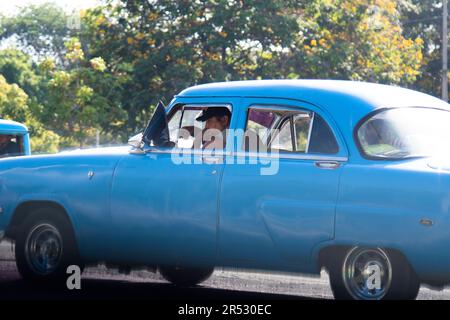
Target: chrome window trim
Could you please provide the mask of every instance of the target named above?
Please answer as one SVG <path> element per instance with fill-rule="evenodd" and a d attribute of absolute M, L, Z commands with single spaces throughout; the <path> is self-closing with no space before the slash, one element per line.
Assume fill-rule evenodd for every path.
<path fill-rule="evenodd" d="M 182 125 L 182 123 L 184 116 L 185 111 L 185 107 L 184 104 L 181 108 L 181 115 L 178 127 L 178 130 L 180 130 Z M 173 117 L 175 115 L 174 113 Z M 176 111 L 175 112 L 176 114 Z M 169 123 L 169 120 L 168 121 Z"/>
<path fill-rule="evenodd" d="M 292 115 L 291 118 L 291 133 L 293 141 L 293 148 L 294 152 L 298 152 L 297 150 L 298 144 L 297 133 L 295 129 L 294 115 Z"/>
<path fill-rule="evenodd" d="M 347 162 L 349 157 L 341 156 L 319 155 L 312 154 L 296 153 L 289 154 L 287 153 L 280 153 L 273 155 L 269 153 L 265 153 L 249 152 L 242 151 L 232 154 L 239 157 L 249 157 L 272 158 L 296 160 L 300 160 L 323 161 L 330 161 Z"/>
<path fill-rule="evenodd" d="M 145 151 L 146 154 L 178 154 L 191 155 L 210 156 L 214 157 L 215 156 L 219 157 L 222 156 L 228 156 L 233 154 L 229 151 L 221 150 L 203 149 L 179 148 L 165 149 L 161 149 L 154 147 L 148 147 Z"/>
<path fill-rule="evenodd" d="M 267 145 L 271 147 L 274 139 L 278 134 L 278 137 L 279 136 L 281 131 L 281 127 L 284 126 L 285 122 L 287 121 L 291 122 L 289 124 L 289 129 L 291 136 L 291 144 L 293 143 L 292 128 L 292 114 L 289 114 L 279 119 L 274 127 L 280 127 L 280 129 L 274 129 L 279 131 L 275 133 L 277 134 L 277 135 L 272 135 L 272 129 L 269 136 L 270 138 L 270 143 Z M 293 146 L 292 146 L 293 148 L 295 147 Z"/>
<path fill-rule="evenodd" d="M 167 119 L 169 123 L 173 116 L 178 110 L 174 110 L 180 108 L 179 110 L 183 110 L 182 111 L 184 115 L 185 108 L 199 108 L 220 107 L 225 107 L 229 109 L 231 113 L 232 117 L 233 115 L 233 108 L 232 104 L 228 103 L 222 103 L 224 104 L 216 103 L 204 103 L 194 104 L 193 103 L 187 104 L 179 103 L 172 105 L 168 111 L 167 109 L 167 115 L 171 115 L 170 119 Z"/>
<path fill-rule="evenodd" d="M 309 152 L 310 143 L 311 139 L 312 130 L 315 117 L 315 112 L 312 112 L 311 117 L 309 129 L 307 141 L 307 145 L 305 151 L 306 154 L 310 153 Z M 336 139 L 334 136 L 335 139 L 336 141 Z M 334 135 L 334 133 L 332 134 Z"/>
<path fill-rule="evenodd" d="M 204 149 L 206 150 L 194 149 L 195 150 L 189 149 L 178 148 L 170 149 L 160 149 L 153 147 L 151 147 L 145 150 L 145 154 L 183 154 L 187 155 L 220 157 L 227 156 L 262 158 L 282 159 L 295 160 L 323 161 L 328 161 L 347 162 L 349 157 L 341 156 L 320 155 L 310 154 L 294 153 L 290 154 L 286 153 L 267 153 L 247 152 L 243 151 L 237 152 L 233 152 L 222 150 L 212 150 Z"/>
<path fill-rule="evenodd" d="M 236 152 L 221 150 L 178 148 L 166 149 L 159 149 L 155 147 L 148 147 L 141 153 L 146 154 L 179 154 L 199 156 L 210 157 L 221 157 L 228 156 L 262 158 L 281 159 L 294 160 L 325 161 L 348 162 L 348 156 L 323 155 L 294 152 L 290 153 L 283 152 L 273 153 L 274 154 L 268 153 L 249 152 L 241 150 Z M 261 110 L 288 111 L 296 113 L 302 112 L 310 114 L 311 118 L 308 136 L 308 144 L 307 149 L 309 152 L 309 144 L 316 112 L 305 108 L 288 106 L 266 105 L 256 104 L 254 105 L 248 106 L 247 110 L 254 109 Z M 193 108 L 204 107 L 228 107 L 232 113 L 233 108 L 231 104 L 227 103 L 222 104 L 218 103 L 199 103 L 197 104 L 191 103 L 189 104 L 183 104 L 181 108 L 195 107 Z M 277 120 L 277 126 L 285 119 L 289 117 L 293 117 L 293 113 Z M 335 132 L 331 129 L 334 136 L 337 142 Z M 293 125 L 293 119 L 291 119 L 291 125 Z"/>
<path fill-rule="evenodd" d="M 231 113 L 232 111 L 233 113 L 233 109 L 231 104 L 229 103 L 222 103 L 224 104 L 216 103 L 199 103 L 197 104 L 191 103 L 189 104 L 183 104 L 182 107 L 185 108 L 197 108 L 201 107 L 205 108 L 214 107 L 225 107 L 229 109 Z"/>

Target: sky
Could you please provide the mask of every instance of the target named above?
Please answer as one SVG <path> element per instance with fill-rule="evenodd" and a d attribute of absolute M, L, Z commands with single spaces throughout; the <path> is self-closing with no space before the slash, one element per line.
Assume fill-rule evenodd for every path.
<path fill-rule="evenodd" d="M 53 2 L 65 9 L 69 12 L 73 11 L 75 9 L 83 9 L 91 7 L 99 4 L 100 0 L 0 0 L 0 14 L 6 15 L 10 15 L 18 12 L 20 7 L 23 7 L 32 4 L 36 5 L 41 4 L 48 2 Z"/>

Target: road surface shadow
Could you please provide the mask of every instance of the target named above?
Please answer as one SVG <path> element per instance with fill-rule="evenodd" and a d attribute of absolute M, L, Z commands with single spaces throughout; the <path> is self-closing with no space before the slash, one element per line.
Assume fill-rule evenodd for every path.
<path fill-rule="evenodd" d="M 83 279 L 81 290 L 56 289 L 52 288 L 44 288 L 28 285 L 21 279 L 5 281 L 0 283 L 0 300 L 33 300 L 37 299 L 78 300 L 101 300 L 105 299 L 130 300 L 180 301 L 193 301 L 236 300 L 314 300 L 306 297 L 278 294 L 263 293 L 212 288 L 199 286 L 187 288 L 182 288 L 169 284 L 164 283 L 134 282 L 118 280 L 111 280 Z"/>

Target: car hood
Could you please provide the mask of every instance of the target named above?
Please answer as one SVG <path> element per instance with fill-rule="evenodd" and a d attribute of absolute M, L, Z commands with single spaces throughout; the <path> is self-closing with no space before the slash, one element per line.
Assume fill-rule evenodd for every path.
<path fill-rule="evenodd" d="M 57 154 L 62 155 L 86 155 L 93 154 L 91 155 L 108 154 L 112 155 L 123 154 L 127 154 L 130 148 L 129 146 L 118 146 L 114 147 L 93 148 L 83 149 L 78 149 L 63 151 Z"/>
<path fill-rule="evenodd" d="M 13 157 L 0 159 L 0 173 L 14 169 L 23 168 L 23 169 L 27 168 L 63 166 L 98 165 L 114 166 L 117 161 L 125 155 L 128 154 L 129 146 L 122 146 L 120 147 L 94 148 L 90 149 L 81 149 L 65 151 L 55 154 L 36 155 Z"/>

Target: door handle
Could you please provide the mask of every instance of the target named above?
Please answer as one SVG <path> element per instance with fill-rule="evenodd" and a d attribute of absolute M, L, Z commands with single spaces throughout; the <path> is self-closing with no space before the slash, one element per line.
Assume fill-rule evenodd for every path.
<path fill-rule="evenodd" d="M 203 163 L 208 164 L 219 164 L 222 158 L 223 157 L 206 156 L 204 157 L 202 157 L 202 159 Z"/>
<path fill-rule="evenodd" d="M 340 163 L 336 161 L 319 161 L 315 162 L 316 167 L 323 169 L 326 169 L 331 170 L 336 169 L 340 167 Z"/>

